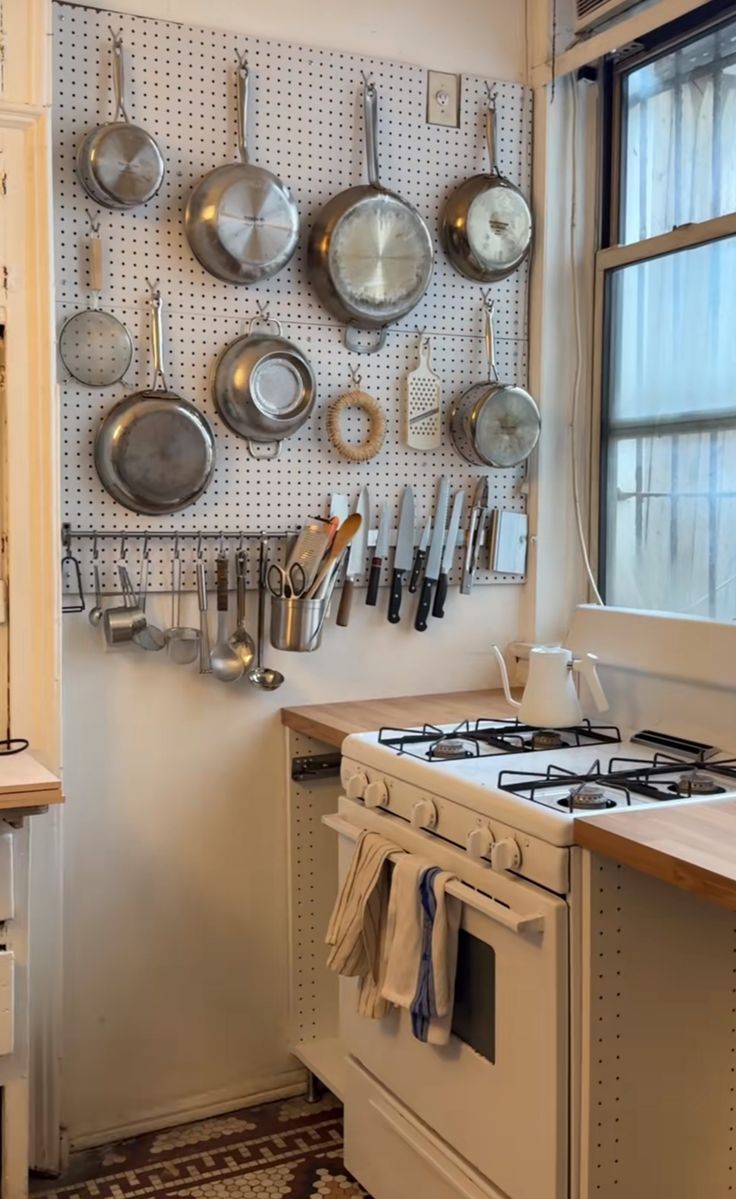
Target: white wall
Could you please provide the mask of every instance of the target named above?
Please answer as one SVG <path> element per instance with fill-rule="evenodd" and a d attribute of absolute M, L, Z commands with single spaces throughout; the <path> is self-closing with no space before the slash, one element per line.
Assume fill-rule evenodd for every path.
<path fill-rule="evenodd" d="M 422 637 L 358 603 L 349 630 L 329 629 L 323 649 L 314 655 L 269 655 L 288 677 L 283 689 L 271 695 L 227 687 L 139 652 L 105 655 L 85 617 L 65 617 L 65 926 L 64 1119 L 74 1143 L 103 1139 L 105 1135 L 240 1098 L 293 1080 L 294 1063 L 286 1051 L 287 1012 L 285 827 L 282 794 L 283 742 L 278 713 L 280 706 L 320 701 L 462 689 L 498 683 L 488 646 L 518 635 L 521 590 L 516 587 L 478 588 L 468 599 L 451 594 L 446 618 Z M 388 0 L 368 5 L 255 5 L 213 0 L 205 6 L 190 0 L 118 0 L 114 7 L 365 51 L 510 79 L 523 78 L 523 5 L 505 0 L 465 0 L 451 7 L 419 0 L 399 6 Z"/>
<path fill-rule="evenodd" d="M 157 0 L 86 0 L 87 6 L 233 30 L 310 45 L 366 53 L 453 72 L 464 72 L 515 81 L 525 79 L 525 0 L 427 0 L 315 0 L 279 0 L 269 3 L 256 0 Z"/>

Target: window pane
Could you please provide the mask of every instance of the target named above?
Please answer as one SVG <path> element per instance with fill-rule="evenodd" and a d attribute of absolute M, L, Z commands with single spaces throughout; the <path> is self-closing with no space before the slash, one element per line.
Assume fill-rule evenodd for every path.
<path fill-rule="evenodd" d="M 609 444 L 609 482 L 607 534 L 607 602 L 617 606 L 684 613 L 727 621 L 736 620 L 736 430 L 720 429 L 700 432 L 617 438 Z"/>
<path fill-rule="evenodd" d="M 622 139 L 621 241 L 628 243 L 662 233 L 680 224 L 707 219 L 736 210 L 736 154 L 733 131 L 736 120 L 736 22 L 731 22 L 625 75 L 623 88 Z"/>
<path fill-rule="evenodd" d="M 690 414 L 701 420 L 706 413 L 736 412 L 736 239 L 732 237 L 618 269 L 609 276 L 609 334 L 608 407 L 610 423 L 667 421 Z"/>

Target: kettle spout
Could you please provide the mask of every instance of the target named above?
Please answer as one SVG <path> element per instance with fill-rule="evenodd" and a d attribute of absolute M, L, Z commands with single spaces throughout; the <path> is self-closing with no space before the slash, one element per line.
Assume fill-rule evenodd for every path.
<path fill-rule="evenodd" d="M 521 703 L 512 697 L 511 692 L 507 669 L 504 658 L 498 646 L 494 644 L 492 648 L 497 659 L 499 665 L 502 683 L 505 697 L 510 706 L 516 709 L 520 709 Z"/>

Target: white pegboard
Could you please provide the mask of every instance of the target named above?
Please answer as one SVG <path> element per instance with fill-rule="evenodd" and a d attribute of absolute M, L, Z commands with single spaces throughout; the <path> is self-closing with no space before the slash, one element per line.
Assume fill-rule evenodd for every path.
<path fill-rule="evenodd" d="M 308 514 L 326 513 L 330 493 L 346 493 L 352 503 L 361 487 L 369 486 L 374 525 L 380 504 L 390 501 L 396 519 L 403 485 L 414 486 L 418 529 L 432 506 L 439 474 L 470 493 L 481 473 L 457 455 L 445 427 L 442 448 L 428 454 L 409 450 L 400 443 L 404 377 L 417 363 L 419 331 L 431 334 L 433 366 L 442 379 L 445 414 L 451 397 L 484 376 L 481 289 L 453 272 L 436 239 L 444 198 L 461 179 L 486 168 L 482 118 L 486 80 L 463 77 L 461 128 L 449 129 L 425 124 L 426 73 L 421 67 L 59 3 L 55 4 L 55 154 L 58 323 L 89 303 L 85 210 L 90 207 L 73 170 L 76 150 L 86 130 L 112 118 L 109 25 L 121 31 L 125 48 L 130 117 L 155 135 L 167 161 L 166 181 L 159 195 L 143 209 L 100 213 L 106 276 L 100 305 L 124 321 L 134 340 L 134 358 L 125 383 L 98 392 L 69 381 L 62 384 L 63 517 L 74 529 L 203 530 L 298 527 Z M 406 320 L 388 330 L 385 348 L 374 355 L 351 355 L 342 344 L 342 330 L 320 305 L 305 276 L 304 257 L 311 218 L 330 196 L 365 177 L 360 96 L 362 71 L 372 73 L 380 94 L 379 142 L 382 180 L 418 207 L 435 233 L 436 269 L 428 294 Z M 169 383 L 209 415 L 217 440 L 217 466 L 212 486 L 193 506 L 168 518 L 137 517 L 114 502 L 101 487 L 92 463 L 93 438 L 103 416 L 121 396 L 150 382 L 150 364 L 146 309 L 147 278 L 159 280 L 165 299 Z M 254 84 L 249 137 L 253 160 L 279 173 L 294 191 L 303 225 L 299 249 L 289 266 L 273 279 L 250 289 L 226 284 L 207 274 L 193 258 L 183 233 L 182 212 L 194 181 L 218 164 L 236 159 L 235 59 L 245 49 Z M 318 400 L 313 417 L 272 462 L 257 461 L 217 417 L 209 389 L 216 354 L 257 314 L 257 300 L 269 302 L 270 312 L 308 355 L 316 374 Z M 364 389 L 377 397 L 387 412 L 387 437 L 380 455 L 367 464 L 350 464 L 336 455 L 325 434 L 325 409 L 330 400 L 350 387 L 349 366 L 358 365 Z M 495 286 L 498 366 L 502 377 L 524 385 L 527 353 L 526 308 L 527 267 Z M 503 171 L 528 194 L 530 186 L 531 94 L 519 84 L 498 83 L 499 158 Z M 489 472 L 492 507 L 525 509 L 522 468 Z M 152 590 L 168 588 L 170 545 L 152 543 Z M 99 544 L 104 587 L 115 587 L 111 570 L 118 548 L 105 540 Z M 519 582 L 518 577 L 479 573 L 478 582 Z M 90 587 L 89 546 L 82 551 L 85 586 Z M 346 424 L 349 437 L 361 434 L 361 416 Z"/>

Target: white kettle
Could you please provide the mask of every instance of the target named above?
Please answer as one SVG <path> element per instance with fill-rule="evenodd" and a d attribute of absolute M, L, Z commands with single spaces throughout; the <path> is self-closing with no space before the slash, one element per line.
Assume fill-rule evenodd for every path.
<path fill-rule="evenodd" d="M 584 719 L 574 681 L 574 674 L 580 674 L 585 678 L 598 711 L 606 711 L 609 705 L 596 670 L 597 656 L 589 653 L 580 658 L 575 658 L 569 649 L 562 647 L 535 646 L 530 650 L 528 679 L 521 702 L 512 699 L 505 661 L 497 645 L 493 649 L 499 663 L 505 696 L 509 704 L 518 710 L 519 721 L 532 726 L 546 728 L 564 728 L 578 725 Z"/>

